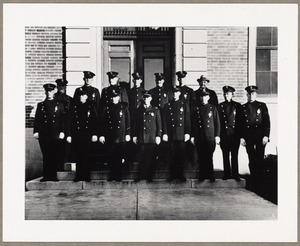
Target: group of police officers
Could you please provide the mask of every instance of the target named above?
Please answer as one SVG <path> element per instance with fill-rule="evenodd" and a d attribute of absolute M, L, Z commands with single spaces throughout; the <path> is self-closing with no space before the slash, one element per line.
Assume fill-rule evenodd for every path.
<path fill-rule="evenodd" d="M 108 181 L 121 181 L 126 145 L 131 145 L 131 150 L 138 153 L 138 174 L 134 181 L 146 180 L 151 182 L 155 160 L 160 159 L 169 161 L 170 171 L 169 181 L 176 179 L 186 181 L 183 170 L 188 146 L 194 145 L 197 151 L 199 167 L 199 182 L 208 179 L 214 183 L 213 164 L 213 155 L 217 143 L 221 147 L 223 154 L 224 173 L 223 180 L 230 179 L 240 180 L 238 168 L 238 153 L 240 145 L 245 146 L 249 157 L 249 167 L 254 189 L 260 186 L 262 179 L 262 164 L 264 157 L 264 149 L 269 140 L 270 130 L 270 120 L 266 104 L 256 100 L 257 86 L 247 86 L 245 89 L 247 93 L 247 103 L 243 104 L 233 101 L 235 89 L 230 86 L 223 86 L 224 102 L 219 104 L 215 91 L 208 89 L 206 85 L 210 82 L 206 77 L 202 76 L 198 79 L 199 89 L 195 91 L 186 85 L 186 71 L 176 71 L 177 80 L 173 88 L 168 89 L 164 86 L 165 76 L 161 73 L 155 73 L 156 87 L 148 91 L 142 88 L 143 78 L 138 72 L 132 74 L 134 87 L 128 90 L 119 82 L 118 73 L 112 71 L 107 73 L 110 85 L 102 90 L 101 97 L 97 88 L 91 86 L 95 73 L 88 71 L 84 71 L 84 85 L 76 89 L 73 99 L 66 94 L 67 80 L 57 79 L 56 84 L 48 83 L 44 85 L 46 99 L 37 105 L 34 127 L 34 137 L 38 139 L 43 156 L 43 177 L 40 181 L 58 181 L 56 172 L 63 169 L 67 143 L 71 143 L 76 157 L 76 176 L 74 181 L 90 181 L 89 159 L 92 143 L 97 141 L 107 145 L 108 151 L 110 174 Z M 160 146 L 167 144 L 170 156 L 164 158 L 164 151 Z"/>

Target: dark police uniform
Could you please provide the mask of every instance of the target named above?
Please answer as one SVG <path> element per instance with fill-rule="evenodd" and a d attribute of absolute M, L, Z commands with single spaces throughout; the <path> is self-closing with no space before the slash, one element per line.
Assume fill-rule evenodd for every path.
<path fill-rule="evenodd" d="M 243 121 L 242 138 L 244 138 L 246 142 L 246 148 L 249 159 L 249 167 L 254 188 L 258 190 L 262 180 L 264 153 L 265 149 L 265 145 L 263 145 L 262 141 L 265 136 L 269 138 L 270 132 L 270 119 L 267 107 L 265 103 L 257 101 L 252 102 L 248 102 L 242 105 L 243 113 Z M 255 86 L 248 86 L 246 89 L 247 93 L 255 91 L 259 88 Z"/>
<path fill-rule="evenodd" d="M 192 120 L 192 124 L 191 137 L 195 137 L 195 141 L 196 149 L 198 154 L 199 168 L 199 180 L 202 181 L 206 178 L 211 179 L 209 180 L 214 181 L 213 170 L 213 154 L 216 146 L 215 137 L 220 137 L 220 122 L 218 113 L 217 109 L 214 105 L 210 104 L 204 105 L 199 103 L 194 106 L 191 118 Z M 203 91 L 204 95 L 208 92 L 204 92 Z"/>
<path fill-rule="evenodd" d="M 135 111 L 142 103 L 142 99 L 144 92 L 145 94 L 145 89 L 141 87 L 134 87 L 130 89 L 129 94 L 129 105 L 130 115 L 133 116 Z"/>
<path fill-rule="evenodd" d="M 120 102 L 116 104 L 112 103 L 108 104 L 104 110 L 103 114 L 101 118 L 100 129 L 100 136 L 105 136 L 105 142 L 108 146 L 108 150 L 110 170 L 110 174 L 109 181 L 114 180 L 118 181 L 122 180 L 122 159 L 124 156 L 124 152 L 125 136 L 130 134 L 130 128 L 131 130 L 130 121 L 130 117 L 128 107 L 126 104 Z"/>
<path fill-rule="evenodd" d="M 242 116 L 242 108 L 240 103 L 230 100 L 232 101 L 225 101 L 219 104 L 218 111 L 221 125 L 220 146 L 222 150 L 223 156 L 224 175 L 223 179 L 227 179 L 232 178 L 239 180 L 238 164 L 238 154 L 240 143 L 241 132 Z M 236 90 L 230 86 L 223 86 L 223 93 L 232 92 L 232 93 Z M 230 163 L 230 158 L 229 156 L 231 152 L 231 166 Z"/>
<path fill-rule="evenodd" d="M 59 145 L 60 145 L 58 153 L 57 153 L 59 161 L 58 162 L 58 169 L 59 171 L 63 171 L 64 170 L 64 166 L 65 160 L 70 158 L 70 151 L 71 153 L 70 147 L 71 146 L 66 143 L 65 139 L 60 139 L 59 141 Z M 54 96 L 55 100 L 56 100 L 62 103 L 64 107 L 65 117 L 67 120 L 70 108 L 73 101 L 73 98 L 65 93 L 61 93 L 59 90 Z M 56 82 L 57 86 L 67 86 L 68 82 L 68 81 L 62 79 L 58 79 L 54 82 Z"/>
<path fill-rule="evenodd" d="M 194 90 L 189 87 L 185 85 L 182 86 L 182 82 L 181 80 L 186 77 L 187 73 L 186 71 L 177 71 L 176 74 L 178 78 L 179 84 L 180 85 L 175 87 L 178 88 L 179 88 L 181 92 L 180 98 L 185 101 L 183 102 L 189 105 L 189 107 L 191 107 L 193 102 L 194 102 L 195 98 L 195 94 Z"/>
<path fill-rule="evenodd" d="M 185 134 L 190 134 L 191 127 L 190 114 L 190 109 L 188 103 L 187 105 L 183 99 L 176 100 L 174 99 L 168 103 L 164 106 L 163 115 L 162 113 L 163 130 L 162 135 L 166 134 L 168 137 L 168 141 L 170 145 L 170 156 L 169 161 L 171 177 L 167 180 L 177 179 L 185 180 L 183 173 L 184 160 L 185 152 L 185 141 L 184 143 Z"/>
<path fill-rule="evenodd" d="M 72 137 L 72 146 L 74 150 L 76 157 L 76 177 L 73 181 L 90 181 L 90 167 L 89 163 L 90 153 L 92 141 L 92 136 L 97 136 L 97 114 L 94 102 L 88 101 L 84 102 L 86 103 L 79 102 L 75 103 L 71 108 L 69 116 L 68 127 L 68 133 L 67 135 Z M 85 91 L 79 92 L 79 96 L 86 93 Z"/>
<path fill-rule="evenodd" d="M 80 93 L 81 91 L 85 91 L 87 93 L 88 97 L 87 101 L 92 102 L 94 105 L 97 111 L 97 113 L 99 113 L 100 107 L 100 94 L 98 89 L 90 85 L 83 85 L 83 86 L 76 89 L 73 97 L 75 103 L 80 102 Z M 87 78 L 92 78 L 96 75 L 95 74 L 89 71 L 84 71 L 84 79 Z"/>
<path fill-rule="evenodd" d="M 59 134 L 65 130 L 65 120 L 64 107 L 62 103 L 57 101 L 53 99 L 51 100 L 46 99 L 42 102 L 38 103 L 34 121 L 34 133 L 39 133 L 39 143 L 43 156 L 43 179 L 40 181 L 57 181 L 58 160 L 59 161 L 57 153 L 59 152 Z M 56 86 L 53 84 L 45 84 L 44 86 L 45 90 L 53 90 Z"/>
<path fill-rule="evenodd" d="M 146 179 L 151 182 L 152 178 L 153 166 L 155 154 L 155 141 L 156 137 L 161 137 L 162 133 L 162 125 L 160 112 L 158 108 L 150 105 L 147 109 L 142 105 L 137 109 L 134 120 L 134 127 L 133 136 L 138 138 L 137 139 L 139 147 L 139 168 L 137 181 L 141 179 Z M 143 95 L 148 97 L 148 94 Z"/>
<path fill-rule="evenodd" d="M 149 92 L 152 96 L 153 100 L 152 98 L 151 104 L 152 106 L 157 107 L 161 110 L 164 106 L 164 105 L 168 103 L 171 97 L 170 92 L 166 89 L 163 87 L 156 86 L 156 87 L 151 89 Z"/>
<path fill-rule="evenodd" d="M 103 89 L 101 93 L 101 112 L 103 112 L 103 111 L 107 105 L 111 103 L 112 95 L 113 91 L 118 92 L 120 95 L 120 102 L 127 104 L 129 103 L 128 96 L 126 88 L 122 86 L 118 83 L 118 84 L 109 86 L 104 88 Z M 113 79 L 113 78 L 117 77 L 118 73 L 116 72 L 110 71 L 112 72 L 107 72 L 107 73 L 109 80 Z"/>
<path fill-rule="evenodd" d="M 213 105 L 217 107 L 218 105 L 218 98 L 215 91 L 211 90 L 207 88 L 204 89 L 200 88 L 199 89 L 195 91 L 195 97 L 196 103 L 199 102 L 199 98 L 202 91 L 205 91 L 209 93 L 210 97 L 209 101 L 208 102 L 208 103 Z M 209 84 L 210 80 L 207 79 L 207 78 L 202 75 L 199 79 L 196 80 L 199 82 L 199 83 L 203 81 L 207 81 Z"/>

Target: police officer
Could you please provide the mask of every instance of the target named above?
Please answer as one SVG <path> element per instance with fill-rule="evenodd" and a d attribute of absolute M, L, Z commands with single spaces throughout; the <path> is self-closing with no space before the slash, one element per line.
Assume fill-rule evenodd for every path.
<path fill-rule="evenodd" d="M 99 112 L 100 108 L 100 94 L 98 89 L 92 86 L 93 79 L 95 75 L 93 72 L 89 71 L 83 71 L 84 77 L 83 76 L 84 84 L 83 86 L 76 89 L 73 97 L 75 102 L 77 103 L 81 101 L 80 100 L 81 91 L 86 91 L 88 96 L 87 101 L 89 101 L 93 103 L 96 109 L 97 113 Z"/>
<path fill-rule="evenodd" d="M 144 92 L 145 94 L 145 89 L 141 87 L 142 81 L 143 83 L 142 76 L 137 72 L 133 73 L 132 72 L 133 81 L 134 85 L 133 88 L 130 89 L 128 97 L 129 97 L 129 108 L 131 117 L 133 117 L 135 111 L 142 103 L 142 99 Z"/>
<path fill-rule="evenodd" d="M 208 103 L 209 99 L 209 91 L 198 91 L 199 98 L 198 103 L 194 106 L 192 114 L 192 120 L 191 143 L 195 144 L 198 155 L 199 165 L 199 181 L 201 182 L 208 178 L 212 182 L 216 181 L 213 174 L 213 154 L 215 150 L 216 144 L 220 144 L 220 124 L 219 117 L 217 109 L 214 105 Z"/>
<path fill-rule="evenodd" d="M 64 107 L 65 117 L 67 120 L 69 111 L 73 98 L 66 94 L 66 90 L 68 82 L 67 80 L 62 79 L 58 79 L 55 81 L 57 85 L 57 89 L 58 89 L 54 96 L 55 100 L 56 100 L 62 103 Z M 59 145 L 60 145 L 58 153 L 57 153 L 59 161 L 58 162 L 58 170 L 63 172 L 64 168 L 64 164 L 66 159 L 69 158 L 70 152 L 70 145 L 66 144 L 66 143 L 65 139 L 63 139 L 59 141 Z"/>
<path fill-rule="evenodd" d="M 225 101 L 219 104 L 218 110 L 220 118 L 221 128 L 221 137 L 220 146 L 222 150 L 223 155 L 223 159 L 224 173 L 223 180 L 233 178 L 238 181 L 240 181 L 238 170 L 238 154 L 240 143 L 240 139 L 242 119 L 242 111 L 241 104 L 232 100 L 235 89 L 230 86 L 223 86 L 223 93 Z M 230 153 L 231 155 L 231 166 L 230 163 Z"/>
<path fill-rule="evenodd" d="M 144 92 L 145 94 L 145 89 L 142 87 L 143 79 L 140 73 L 138 72 L 134 72 L 136 73 L 132 73 L 133 82 L 134 84 L 133 88 L 131 88 L 128 95 L 129 99 L 129 109 L 132 128 L 133 126 L 133 120 L 136 109 L 142 104 L 142 99 Z M 127 142 L 126 155 L 126 162 L 134 162 L 136 159 L 136 154 L 138 150 L 137 145 L 135 145 L 132 141 L 128 143 Z"/>
<path fill-rule="evenodd" d="M 101 112 L 103 112 L 103 111 L 108 104 L 111 104 L 112 98 L 111 99 L 112 91 L 118 91 L 120 94 L 120 102 L 127 104 L 129 103 L 128 96 L 126 88 L 125 88 L 119 84 L 118 72 L 111 71 L 107 73 L 110 86 L 103 88 L 101 95 Z"/>
<path fill-rule="evenodd" d="M 165 77 L 163 73 L 154 73 L 155 77 L 156 87 L 152 88 L 149 92 L 152 96 L 152 100 L 151 102 L 152 106 L 157 107 L 158 107 L 160 111 L 164 106 L 164 105 L 168 103 L 170 99 L 170 92 L 166 89 L 164 87 Z"/>
<path fill-rule="evenodd" d="M 253 191 L 260 192 L 262 179 L 264 154 L 266 145 L 269 141 L 270 129 L 270 119 L 267 107 L 265 103 L 257 101 L 256 99 L 258 87 L 252 85 L 245 88 L 247 92 L 247 103 L 242 105 L 243 113 L 243 126 L 242 133 L 241 144 L 246 147 L 247 152 L 249 160 L 249 166 L 251 177 Z"/>
<path fill-rule="evenodd" d="M 175 86 L 180 89 L 181 93 L 181 97 L 184 101 L 190 108 L 192 105 L 192 103 L 195 99 L 195 95 L 194 90 L 187 86 L 185 82 L 187 73 L 186 71 L 176 71 L 177 79 Z"/>
<path fill-rule="evenodd" d="M 111 90 L 109 97 L 111 98 L 111 101 L 106 107 L 101 118 L 100 132 L 100 136 L 99 140 L 102 144 L 107 143 L 108 147 L 108 152 L 110 169 L 110 173 L 108 181 L 116 180 L 117 181 L 122 181 L 122 161 L 124 154 L 124 143 L 130 141 L 130 117 L 127 103 L 120 102 L 120 91 Z"/>
<path fill-rule="evenodd" d="M 46 98 L 43 102 L 38 103 L 34 121 L 34 138 L 38 139 L 39 143 L 43 156 L 43 177 L 40 181 L 42 182 L 47 181 L 58 181 L 56 173 L 58 169 L 57 165 L 58 161 L 59 143 L 59 139 L 64 139 L 65 122 L 64 115 L 64 107 L 62 103 L 58 101 L 54 100 L 54 95 L 56 91 L 56 87 L 53 83 L 48 83 L 43 85 L 45 90 Z"/>
<path fill-rule="evenodd" d="M 195 100 L 199 102 L 200 101 L 198 101 L 200 97 L 201 91 L 206 91 L 210 94 L 209 95 L 210 98 L 208 103 L 213 105 L 217 107 L 218 105 L 218 98 L 215 91 L 211 90 L 207 88 L 207 83 L 211 82 L 207 78 L 202 75 L 201 76 L 198 80 L 197 78 L 197 80 L 199 84 L 199 89 L 195 91 Z"/>
<path fill-rule="evenodd" d="M 152 182 L 152 174 L 154 167 L 153 167 L 155 156 L 155 146 L 160 144 L 161 140 L 162 130 L 161 116 L 158 108 L 151 105 L 152 95 L 147 92 L 143 96 L 143 103 L 137 110 L 134 119 L 133 142 L 139 145 L 139 158 L 138 175 L 135 181 L 137 182 L 141 180 L 146 179 L 148 182 Z"/>
<path fill-rule="evenodd" d="M 184 182 L 187 180 L 184 176 L 183 171 L 185 151 L 185 144 L 190 138 L 191 123 L 190 118 L 190 108 L 183 97 L 181 97 L 181 92 L 179 88 L 173 88 L 173 99 L 169 103 L 165 104 L 163 111 L 162 117 L 163 127 L 162 131 L 163 135 L 163 141 L 169 142 L 170 146 L 170 156 L 169 160 L 170 170 L 170 176 L 167 181 L 171 181 L 174 179 L 179 179 Z"/>
<path fill-rule="evenodd" d="M 89 162 L 91 146 L 92 142 L 97 142 L 97 114 L 94 102 L 88 100 L 89 93 L 85 90 L 80 90 L 76 93 L 80 101 L 75 103 L 71 106 L 68 123 L 67 142 L 72 144 L 76 157 L 76 176 L 74 182 L 83 181 L 90 182 L 90 169 Z"/>

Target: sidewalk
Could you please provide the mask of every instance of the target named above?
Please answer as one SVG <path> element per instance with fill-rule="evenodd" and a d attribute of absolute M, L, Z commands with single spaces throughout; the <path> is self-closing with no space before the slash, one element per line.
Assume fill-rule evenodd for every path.
<path fill-rule="evenodd" d="M 157 189 L 145 186 L 143 188 L 135 187 L 88 189 L 64 190 L 30 190 L 25 193 L 25 218 L 28 220 L 277 220 L 277 206 L 249 191 L 243 188 L 213 187 L 204 184 L 202 187 L 190 188 L 183 187 L 165 188 L 164 187 Z"/>

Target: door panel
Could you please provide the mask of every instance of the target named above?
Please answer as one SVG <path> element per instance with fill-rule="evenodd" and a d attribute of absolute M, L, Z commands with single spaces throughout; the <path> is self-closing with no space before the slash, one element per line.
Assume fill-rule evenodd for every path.
<path fill-rule="evenodd" d="M 154 73 L 161 72 L 159 73 L 164 73 L 165 77 L 166 77 L 164 86 L 169 88 L 172 84 L 171 75 L 171 68 L 170 45 L 170 40 L 137 40 L 137 71 L 144 74 L 144 89 L 148 90 L 156 86 L 155 81 Z"/>
<path fill-rule="evenodd" d="M 144 61 L 144 87 L 147 91 L 148 90 L 156 86 L 156 84 L 154 78 L 154 73 L 159 72 L 159 73 L 163 73 L 164 69 L 164 59 L 160 58 L 154 59 L 150 58 L 145 58 Z"/>
<path fill-rule="evenodd" d="M 134 56 L 135 56 L 133 40 L 104 40 L 104 49 L 103 56 L 104 60 L 103 67 L 104 71 L 103 72 L 103 81 L 104 86 L 108 86 L 108 78 L 106 74 L 109 71 L 115 71 L 119 73 L 120 82 L 131 83 L 131 74 L 134 70 Z"/>

